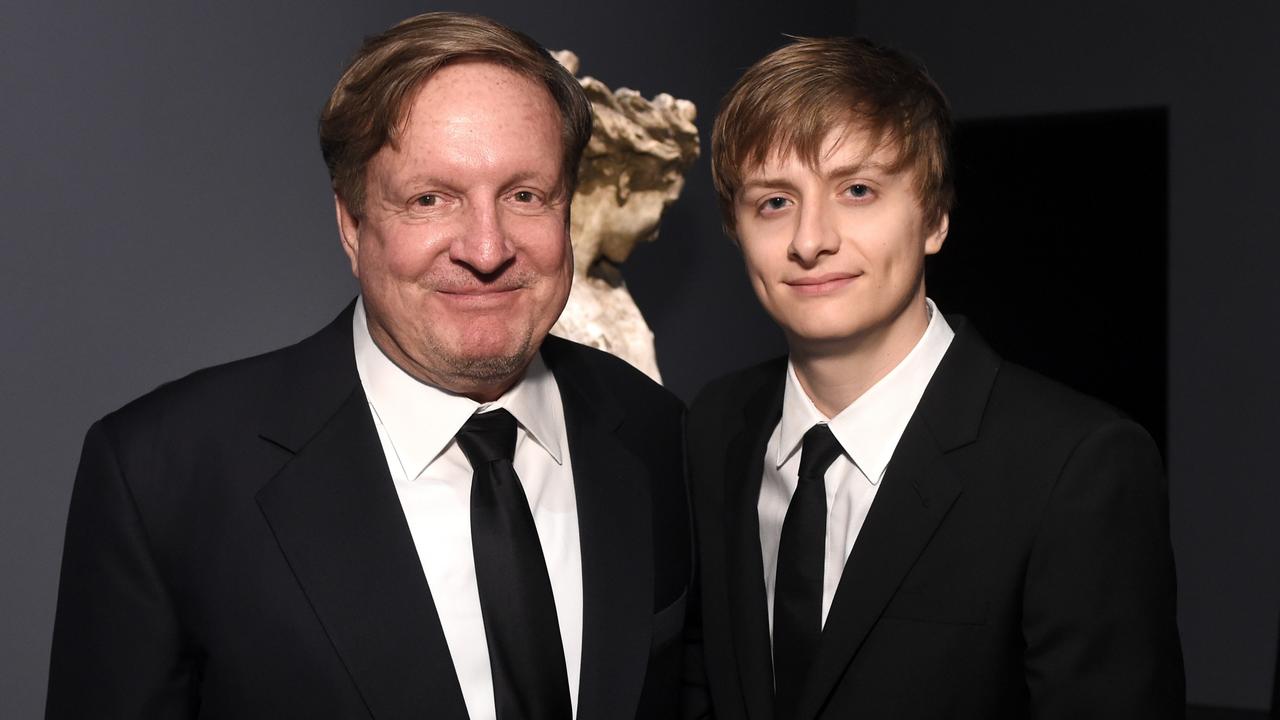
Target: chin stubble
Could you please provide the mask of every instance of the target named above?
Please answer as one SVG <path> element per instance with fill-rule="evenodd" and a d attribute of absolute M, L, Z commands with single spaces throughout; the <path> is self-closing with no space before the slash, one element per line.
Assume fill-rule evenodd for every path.
<path fill-rule="evenodd" d="M 440 347 L 435 348 L 435 355 L 445 361 L 445 370 L 459 380 L 477 384 L 489 384 L 506 380 L 522 372 L 529 359 L 532 342 L 531 332 L 526 331 L 516 349 L 509 353 L 495 356 L 476 357 L 455 355 Z"/>

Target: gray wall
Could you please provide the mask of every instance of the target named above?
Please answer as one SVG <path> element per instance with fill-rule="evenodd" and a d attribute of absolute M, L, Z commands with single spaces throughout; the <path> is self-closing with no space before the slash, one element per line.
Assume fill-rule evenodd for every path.
<path fill-rule="evenodd" d="M 1280 4 L 1257 1 L 1221 3 L 1024 3 L 868 2 L 859 5 L 859 32 L 909 50 L 923 59 L 952 101 L 960 119 L 1165 105 L 1170 110 L 1169 385 L 1168 463 L 1172 493 L 1172 519 L 1179 578 L 1180 619 L 1191 703 L 1261 709 L 1269 707 L 1280 610 L 1280 484 L 1276 483 L 1275 437 L 1280 430 L 1280 386 L 1274 378 L 1280 355 L 1276 332 L 1280 306 L 1274 273 L 1280 258 L 1276 168 L 1280 166 L 1280 44 Z M 1126 170 L 1099 156 L 1079 159 L 1094 170 L 1096 181 L 1078 191 L 1082 208 L 1095 193 L 1125 193 Z"/>
<path fill-rule="evenodd" d="M 347 59 L 364 37 L 428 7 L 405 1 L 171 3 L 171 1 L 5 3 L 0 10 L 0 292 L 4 354 L 0 355 L 0 455 L 6 459 L 0 497 L 0 718 L 31 718 L 42 712 L 64 519 L 83 432 L 93 420 L 145 391 L 197 368 L 291 343 L 327 322 L 356 291 L 337 241 L 327 179 L 314 136 L 317 113 Z M 679 0 L 653 0 L 635 17 L 605 3 L 521 3 L 506 1 L 455 4 L 453 9 L 479 11 L 521 28 L 552 48 L 569 47 L 581 55 L 584 70 L 611 84 L 693 99 L 709 121 L 714 104 L 744 66 L 780 42 L 779 32 L 852 32 L 853 5 L 826 10 L 814 2 L 792 3 L 782 20 L 775 6 L 754 0 L 731 4 L 735 33 L 723 32 L 726 18 L 716 7 Z M 778 352 L 779 339 L 750 298 L 734 249 L 720 236 L 705 160 L 692 171 L 684 200 L 672 213 L 659 242 L 636 253 L 634 292 L 658 333 L 669 384 L 687 398 L 715 372 Z M 724 329 L 722 338 L 699 331 L 708 324 Z"/>
<path fill-rule="evenodd" d="M 36 717 L 42 707 L 63 523 L 81 437 L 91 421 L 159 383 L 203 366 L 283 345 L 324 324 L 355 292 L 333 230 L 331 202 L 313 131 L 318 108 L 359 39 L 425 7 L 409 2 L 264 3 L 235 0 L 199 7 L 163 2 L 48 2 L 0 9 L 0 275 L 4 352 L 0 356 L 0 451 L 7 460 L 0 495 L 0 717 Z M 1276 539 L 1263 524 L 1277 513 L 1276 486 L 1266 484 L 1277 391 L 1262 373 L 1276 362 L 1275 300 L 1262 292 L 1278 214 L 1263 173 L 1276 165 L 1277 145 L 1267 134 L 1277 123 L 1274 4 L 1232 3 L 1232 15 L 1186 16 L 1165 9 L 1114 15 L 1035 14 L 997 4 L 962 13 L 938 3 L 857 5 L 857 28 L 919 53 L 930 63 L 963 117 L 1162 104 L 1173 107 L 1170 454 L 1190 687 L 1196 701 L 1265 707 L 1277 609 Z M 578 51 L 586 73 L 651 94 L 663 90 L 698 103 L 704 142 L 716 101 L 743 68 L 779 42 L 779 33 L 854 33 L 855 4 L 651 1 L 637 17 L 596 2 L 537 4 L 496 1 L 454 5 L 492 15 L 556 47 Z M 781 340 L 754 304 L 732 247 L 721 238 L 705 159 L 692 169 L 685 195 L 669 214 L 658 243 L 639 249 L 626 269 L 634 295 L 658 335 L 659 358 L 670 386 L 687 399 L 709 376 L 778 352 Z M 1094 157 L 1099 183 L 1081 193 L 1123 191 L 1123 170 Z"/>
<path fill-rule="evenodd" d="M 336 6 L 315 10 L 301 22 L 252 2 L 237 1 L 201 7 L 185 3 L 7 3 L 0 19 L 0 139 L 0 233 L 0 306 L 4 306 L 2 384 L 4 475 L 0 487 L 0 647 L 0 716 L 32 719 L 42 712 L 63 525 L 81 438 L 91 421 L 149 388 L 200 367 L 293 341 L 337 312 L 355 290 L 334 237 L 325 171 L 314 140 L 315 113 L 355 42 L 400 14 Z"/>

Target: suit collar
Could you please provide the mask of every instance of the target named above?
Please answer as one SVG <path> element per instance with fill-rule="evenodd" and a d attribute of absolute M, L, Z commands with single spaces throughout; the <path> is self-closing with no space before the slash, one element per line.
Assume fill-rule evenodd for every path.
<path fill-rule="evenodd" d="M 318 332 L 296 344 L 280 350 L 282 373 L 273 388 L 279 401 L 263 404 L 264 417 L 259 429 L 260 437 L 292 453 L 298 453 L 346 401 L 353 390 L 359 386 L 351 334 L 352 315 L 355 305 L 354 299 L 336 318 Z"/>
<path fill-rule="evenodd" d="M 598 352 L 553 335 L 548 335 L 542 344 L 540 355 L 543 362 L 554 375 L 562 396 L 568 396 L 566 402 L 580 403 L 580 411 L 589 414 L 602 424 L 601 429 L 613 432 L 621 426 L 626 414 L 626 409 L 609 383 L 602 378 L 595 363 L 588 361 L 589 353 Z"/>
<path fill-rule="evenodd" d="M 798 452 L 804 435 L 815 423 L 826 422 L 846 453 L 873 485 L 879 483 L 904 430 L 954 336 L 953 331 L 931 300 L 927 300 L 930 311 L 930 320 L 923 334 L 905 357 L 883 377 L 832 418 L 826 418 L 807 396 L 796 375 L 794 363 L 788 363 L 782 415 L 778 428 L 778 452 L 771 460 L 780 468 L 790 456 Z"/>
<path fill-rule="evenodd" d="M 945 455 L 975 440 L 1000 361 L 962 317 L 952 321 L 956 336 L 931 380 L 890 461 L 885 477 L 846 565 L 822 635 L 819 651 L 800 703 L 799 718 L 815 718 L 895 592 L 964 488 L 963 478 L 952 472 Z"/>
<path fill-rule="evenodd" d="M 614 391 L 599 373 L 599 363 L 587 360 L 594 351 L 549 335 L 542 347 L 542 358 L 557 380 L 564 409 L 566 434 L 573 469 L 581 548 L 583 593 L 583 634 L 577 720 L 604 720 L 636 714 L 649 656 L 654 595 L 654 579 L 652 502 L 645 467 L 625 440 L 625 412 Z"/>
<path fill-rule="evenodd" d="M 466 718 L 466 710 L 447 644 L 363 394 L 350 359 L 350 309 L 337 320 L 345 351 L 330 359 L 301 353 L 296 359 L 302 382 L 283 391 L 308 404 L 294 407 L 263 437 L 282 447 L 296 449 L 296 455 L 257 493 L 257 501 L 289 565 L 373 717 L 382 720 L 419 717 L 426 707 L 442 718 Z M 333 325 L 299 347 L 332 351 Z M 331 388 L 315 381 L 321 377 L 340 385 Z M 343 390 L 345 395 L 333 409 L 327 406 Z M 346 366 L 347 378 L 334 371 L 335 366 Z"/>
<path fill-rule="evenodd" d="M 977 437 L 990 393 L 1002 361 L 990 348 L 964 316 L 953 316 L 949 321 L 955 331 L 955 337 L 921 399 L 917 413 L 928 425 L 941 450 L 950 451 L 974 441 Z"/>

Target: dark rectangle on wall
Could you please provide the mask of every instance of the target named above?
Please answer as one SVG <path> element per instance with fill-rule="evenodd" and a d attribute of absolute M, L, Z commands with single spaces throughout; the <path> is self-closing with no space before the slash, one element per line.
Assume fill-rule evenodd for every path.
<path fill-rule="evenodd" d="M 1000 354 L 1120 408 L 1148 429 L 1164 452 L 1167 432 L 1168 112 L 1163 108 L 967 121 L 958 125 L 954 146 L 957 196 L 948 238 L 941 253 L 929 259 L 928 292 L 945 312 L 967 315 Z"/>

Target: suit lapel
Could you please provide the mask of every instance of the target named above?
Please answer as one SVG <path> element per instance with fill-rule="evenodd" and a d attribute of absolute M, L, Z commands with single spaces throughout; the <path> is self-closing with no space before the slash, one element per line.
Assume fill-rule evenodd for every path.
<path fill-rule="evenodd" d="M 654 569 L 652 551 L 652 504 L 643 465 L 617 435 L 626 417 L 609 388 L 597 381 L 591 367 L 564 342 L 548 337 L 542 355 L 556 378 L 563 402 L 573 474 L 581 548 L 583 593 L 583 633 L 577 720 L 607 720 L 636 714 L 649 656 L 654 596 Z"/>
<path fill-rule="evenodd" d="M 930 382 L 893 455 L 871 509 L 844 568 L 823 632 L 818 654 L 800 702 L 798 717 L 815 718 L 894 593 L 963 489 L 962 479 L 949 470 L 944 454 L 975 440 L 999 361 L 960 317 L 953 320 L 957 335 Z"/>
<path fill-rule="evenodd" d="M 262 437 L 296 454 L 291 461 L 258 492 L 257 501 L 292 571 L 374 717 L 380 720 L 423 717 L 466 718 L 467 714 L 446 641 L 355 369 L 349 308 L 327 329 L 299 347 L 293 375 L 297 400 Z"/>
<path fill-rule="evenodd" d="M 959 493 L 960 485 L 941 462 L 940 454 L 927 431 L 918 428 L 905 432 L 846 564 L 822 634 L 819 650 L 800 702 L 798 718 L 816 717 L 822 703 L 836 684 L 891 597 Z"/>
<path fill-rule="evenodd" d="M 767 605 L 758 517 L 758 502 L 767 442 L 780 417 L 784 372 L 778 371 L 770 374 L 768 381 L 746 402 L 741 423 L 729 441 L 725 468 L 726 528 L 730 595 L 729 600 L 734 642 L 745 704 L 752 720 L 773 720 L 773 673 Z"/>

